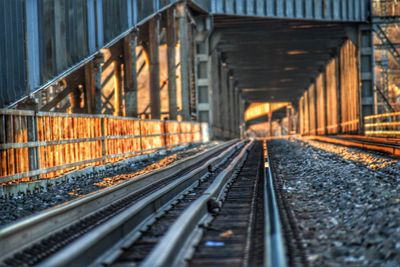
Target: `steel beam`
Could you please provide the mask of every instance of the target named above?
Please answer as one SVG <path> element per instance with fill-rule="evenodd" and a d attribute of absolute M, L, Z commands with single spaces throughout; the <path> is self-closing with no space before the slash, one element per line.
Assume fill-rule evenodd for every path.
<path fill-rule="evenodd" d="M 137 59 L 136 50 L 138 37 L 136 31 L 127 36 L 124 41 L 124 50 L 125 66 L 124 64 L 125 72 L 125 112 L 126 116 L 137 117 L 138 113 L 138 97 L 137 92 L 138 94 L 137 71 Z"/>
<path fill-rule="evenodd" d="M 101 114 L 102 112 L 102 67 L 104 63 L 104 58 L 102 54 L 99 54 L 94 60 L 95 83 L 94 87 L 95 87 L 94 97 L 95 107 L 94 112 L 95 110 L 95 114 Z"/>
<path fill-rule="evenodd" d="M 359 126 L 360 131 L 363 131 L 363 117 L 374 114 L 374 55 L 373 38 L 372 29 L 370 25 L 364 25 L 359 27 L 359 68 L 361 79 L 361 105 L 360 128 Z"/>
<path fill-rule="evenodd" d="M 176 77 L 176 33 L 175 12 L 175 8 L 171 8 L 167 10 L 167 44 L 168 76 L 168 89 L 169 111 L 169 120 L 176 120 L 177 116 L 177 100 Z"/>
<path fill-rule="evenodd" d="M 191 120 L 190 111 L 190 79 L 189 74 L 190 74 L 189 70 L 190 66 L 189 65 L 189 48 L 188 23 L 187 16 L 186 11 L 187 13 L 187 6 L 185 2 L 177 5 L 177 14 L 179 21 L 179 34 L 180 54 L 181 74 L 182 110 L 181 112 L 183 120 Z"/>
<path fill-rule="evenodd" d="M 159 119 L 160 117 L 161 106 L 160 91 L 160 75 L 159 54 L 159 50 L 160 40 L 159 36 L 160 32 L 160 20 L 158 15 L 150 20 L 149 25 L 149 42 L 150 74 L 150 96 L 151 118 L 154 119 Z"/>

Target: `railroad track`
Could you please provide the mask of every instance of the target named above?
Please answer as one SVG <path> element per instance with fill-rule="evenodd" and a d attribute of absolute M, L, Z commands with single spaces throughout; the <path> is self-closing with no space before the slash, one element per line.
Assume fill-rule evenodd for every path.
<path fill-rule="evenodd" d="M 96 232 L 105 222 L 115 218 L 128 210 L 135 210 L 136 227 L 140 226 L 140 220 L 144 221 L 143 216 L 149 216 L 163 204 L 155 198 L 151 204 L 139 210 L 139 204 L 143 204 L 143 199 L 152 195 L 160 189 L 164 189 L 173 184 L 181 189 L 197 179 L 203 177 L 226 161 L 243 146 L 245 142 L 231 141 L 215 147 L 202 153 L 177 162 L 166 168 L 161 169 L 154 172 L 139 176 L 132 180 L 87 196 L 49 210 L 0 230 L 0 249 L 2 253 L 0 257 L 0 266 L 29 266 L 38 264 L 63 250 L 83 236 L 87 239 L 90 233 Z M 178 193 L 174 190 L 173 194 Z M 60 266 L 62 262 L 56 265 Z"/>
<path fill-rule="evenodd" d="M 60 225 L 44 238 L 37 238 L 18 250 L 8 250 L 7 257 L 3 257 L 2 262 L 4 266 L 140 266 L 146 267 L 171 266 L 286 266 L 286 256 L 272 176 L 269 166 L 266 145 L 259 142 L 236 141 L 225 144 L 184 161 L 175 164 L 163 171 L 154 179 L 149 173 L 141 180 L 144 184 L 132 192 L 132 185 L 120 185 L 120 190 L 106 189 L 113 192 L 86 203 L 63 211 L 68 213 L 80 208 L 87 211 L 85 217 L 71 222 Z M 8 234 L 9 241 L 23 240 L 23 233 L 26 229 L 42 229 L 46 224 L 49 228 L 55 221 L 50 215 L 44 214 L 41 221 L 42 226 L 38 228 L 39 221 L 28 223 L 15 227 L 22 231 L 13 230 L 14 235 Z M 6 236 L 3 230 L 0 234 L 2 244 Z M 94 208 L 95 203 L 103 208 Z"/>
<path fill-rule="evenodd" d="M 400 145 L 399 141 L 393 140 L 389 140 L 383 143 L 382 140 L 376 140 L 371 137 L 356 137 L 352 138 L 351 136 L 340 136 L 334 137 L 316 136 L 310 139 L 338 145 L 353 147 L 363 149 L 367 151 L 371 151 L 382 152 L 386 154 L 390 154 L 396 156 L 400 156 Z"/>
<path fill-rule="evenodd" d="M 280 223 L 278 207 L 275 198 L 274 188 L 271 173 L 268 167 L 268 158 L 261 153 L 266 149 L 258 141 L 251 149 L 249 146 L 246 158 L 240 161 L 233 161 L 224 172 L 219 174 L 203 195 L 190 205 L 169 228 L 157 245 L 140 265 L 144 267 L 188 266 L 280 266 L 285 267 L 287 261 Z"/>

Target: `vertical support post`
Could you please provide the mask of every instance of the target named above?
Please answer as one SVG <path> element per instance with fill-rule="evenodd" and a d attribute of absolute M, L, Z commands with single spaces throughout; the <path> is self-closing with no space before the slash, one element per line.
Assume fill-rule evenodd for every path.
<path fill-rule="evenodd" d="M 85 99 L 85 108 L 87 113 L 91 114 L 95 113 L 95 101 L 94 103 L 95 97 L 95 84 L 94 69 L 94 65 L 93 61 L 92 61 L 87 64 L 86 64 L 84 68 L 85 76 L 85 85 L 84 89 Z"/>
<path fill-rule="evenodd" d="M 229 110 L 228 112 L 229 104 L 228 86 L 229 78 L 227 72 L 226 64 L 222 62 L 221 67 L 221 87 L 222 91 L 221 95 L 222 97 L 220 103 L 222 110 L 220 117 L 221 119 L 221 125 L 223 129 L 223 137 L 225 138 L 229 138 Z"/>
<path fill-rule="evenodd" d="M 101 114 L 102 112 L 102 66 L 104 62 L 103 54 L 99 54 L 94 60 L 95 83 L 95 95 L 94 99 L 95 103 L 95 113 L 97 114 Z"/>
<path fill-rule="evenodd" d="M 234 128 L 235 121 L 234 123 L 235 118 L 234 105 L 234 78 L 232 74 L 230 72 L 228 79 L 229 84 L 228 88 L 229 100 L 229 115 L 228 113 L 229 118 L 229 122 L 230 138 L 234 138 Z"/>
<path fill-rule="evenodd" d="M 106 126 L 106 119 L 103 115 L 100 119 L 101 121 L 101 140 L 102 156 L 103 160 L 102 161 L 103 164 L 107 162 L 107 158 L 104 158 L 107 156 L 106 145 Z"/>
<path fill-rule="evenodd" d="M 167 134 L 168 134 L 167 131 L 166 120 L 162 120 L 161 123 L 162 121 L 162 128 L 163 142 L 163 146 L 166 148 L 168 148 L 168 144 L 167 139 L 168 141 Z"/>
<path fill-rule="evenodd" d="M 133 117 L 137 117 L 137 104 L 138 106 L 137 97 L 137 91 L 138 87 L 137 80 L 137 57 L 136 53 L 137 41 L 137 33 L 132 33 L 124 39 L 124 47 L 125 69 L 125 112 L 126 116 Z"/>
<path fill-rule="evenodd" d="M 211 65 L 210 70 L 210 75 L 211 79 L 209 81 L 209 85 L 210 83 L 211 90 L 209 90 L 210 95 L 210 99 L 212 102 L 212 114 L 210 124 L 211 122 L 211 129 L 210 138 L 213 139 L 218 138 L 218 131 L 220 120 L 219 121 L 220 116 L 220 112 L 219 99 L 221 97 L 219 93 L 220 92 L 219 81 L 219 72 L 220 74 L 219 67 L 219 63 L 217 54 L 214 50 L 210 57 Z"/>
<path fill-rule="evenodd" d="M 238 97 L 238 91 L 236 86 L 234 86 L 233 90 L 233 114 L 234 122 L 233 127 L 234 137 L 238 137 L 238 129 L 239 125 L 238 121 L 239 117 L 239 113 L 238 108 L 239 108 Z"/>
<path fill-rule="evenodd" d="M 119 60 L 113 60 L 114 74 L 114 116 L 121 116 L 122 112 L 121 111 L 121 105 L 122 101 L 121 100 L 122 96 L 121 79 L 121 66 Z"/>
<path fill-rule="evenodd" d="M 176 34 L 175 13 L 175 9 L 171 8 L 167 10 L 167 47 L 168 81 L 168 89 L 169 111 L 169 120 L 177 120 L 177 102 L 176 79 Z"/>
<path fill-rule="evenodd" d="M 28 117 L 27 120 L 27 126 L 28 142 L 37 142 L 38 140 L 38 133 L 36 117 L 36 112 L 38 112 L 38 105 L 34 99 L 32 98 L 28 98 L 23 104 L 23 106 L 19 106 L 18 108 L 22 109 L 31 110 L 35 112 L 34 115 Z M 39 147 L 35 146 L 33 147 L 29 147 L 28 150 L 28 154 L 29 160 L 28 158 L 29 166 L 29 171 L 33 171 L 39 169 L 39 159 L 38 148 Z M 38 174 L 37 176 L 32 176 L 31 179 L 35 180 L 39 178 Z"/>
<path fill-rule="evenodd" d="M 182 116 L 183 120 L 190 120 L 190 104 L 189 99 L 190 95 L 189 74 L 189 48 L 188 27 L 188 23 L 186 13 L 186 3 L 185 2 L 177 4 L 177 13 L 179 20 L 179 27 L 180 53 L 181 75 L 181 81 L 182 103 Z"/>
<path fill-rule="evenodd" d="M 287 135 L 290 135 L 292 127 L 291 118 L 291 107 L 289 104 L 286 109 L 286 115 L 288 123 L 287 128 Z"/>
<path fill-rule="evenodd" d="M 189 86 L 188 90 L 189 94 L 189 120 L 192 114 L 197 114 L 197 108 L 196 104 L 197 98 L 196 91 L 196 77 L 195 73 L 197 61 L 195 57 L 194 36 L 194 30 L 192 24 L 188 22 L 188 69 L 188 82 Z M 187 12 L 189 12 L 188 9 Z"/>
<path fill-rule="evenodd" d="M 81 113 L 80 102 L 81 99 L 80 98 L 81 93 L 79 89 L 76 85 L 72 85 L 74 86 L 72 91 L 69 95 L 69 97 L 71 105 L 71 112 L 74 113 Z"/>
<path fill-rule="evenodd" d="M 154 119 L 160 119 L 160 110 L 161 106 L 160 99 L 160 83 L 159 60 L 159 46 L 160 42 L 159 37 L 159 18 L 160 17 L 156 16 L 150 20 L 149 25 L 149 42 L 150 64 L 150 96 L 151 118 Z"/>
<path fill-rule="evenodd" d="M 336 82 L 337 88 L 336 87 L 337 93 L 337 120 L 338 128 L 337 133 L 342 133 L 342 122 L 341 103 L 341 98 L 342 100 L 341 93 L 342 93 L 341 82 L 342 77 L 341 68 L 340 50 L 339 48 L 337 56 L 336 73 L 336 78 L 337 84 Z"/>
<path fill-rule="evenodd" d="M 359 131 L 364 133 L 364 124 L 363 117 L 374 114 L 374 110 L 376 103 L 374 106 L 374 72 L 373 33 L 371 25 L 362 25 L 359 29 L 359 38 L 358 42 L 359 52 L 359 57 L 358 62 L 361 81 L 361 94 L 360 92 L 361 100 L 360 124 Z"/>
<path fill-rule="evenodd" d="M 271 137 L 273 136 L 272 129 L 273 131 L 272 126 L 272 118 L 273 114 L 271 104 L 270 102 L 268 105 L 268 116 L 269 132 L 269 136 Z"/>
<path fill-rule="evenodd" d="M 239 95 L 239 111 L 240 115 L 239 119 L 240 129 L 240 137 L 243 138 L 244 136 L 245 129 L 244 122 L 244 108 L 245 104 L 244 101 L 241 96 L 241 92 Z"/>
<path fill-rule="evenodd" d="M 323 75 L 323 89 L 322 87 L 323 93 L 323 98 L 324 104 L 323 102 L 324 116 L 324 135 L 327 135 L 328 133 L 328 112 L 329 112 L 327 103 L 328 99 L 328 92 L 327 85 L 328 87 L 327 80 L 327 69 L 325 68 L 322 75 Z"/>

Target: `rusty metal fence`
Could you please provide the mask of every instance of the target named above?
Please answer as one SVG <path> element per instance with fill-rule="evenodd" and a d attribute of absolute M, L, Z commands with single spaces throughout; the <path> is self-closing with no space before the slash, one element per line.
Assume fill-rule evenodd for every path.
<path fill-rule="evenodd" d="M 365 126 L 364 124 L 365 130 L 365 135 L 372 136 L 395 137 L 400 137 L 400 112 L 396 112 L 394 113 L 390 113 L 380 114 L 368 116 L 364 118 Z"/>
<path fill-rule="evenodd" d="M 16 181 L 29 181 L 39 179 L 48 179 L 59 176 L 71 171 L 91 166 L 114 162 L 130 157 L 190 143 L 197 143 L 202 141 L 202 123 L 192 122 L 164 121 L 100 115 L 53 113 L 0 109 L 0 184 Z"/>

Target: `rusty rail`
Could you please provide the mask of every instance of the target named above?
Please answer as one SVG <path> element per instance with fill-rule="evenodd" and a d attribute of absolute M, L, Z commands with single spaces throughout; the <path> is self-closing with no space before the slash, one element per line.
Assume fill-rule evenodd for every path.
<path fill-rule="evenodd" d="M 28 181 L 40 179 L 50 179 L 64 174 L 71 171 L 81 169 L 86 167 L 114 162 L 130 157 L 185 144 L 201 142 L 202 138 L 202 124 L 195 122 L 186 122 L 151 120 L 105 115 L 75 114 L 40 112 L 29 111 L 0 109 L 0 183 L 16 181 Z"/>
<path fill-rule="evenodd" d="M 396 137 L 400 137 L 400 112 L 396 112 L 392 113 L 387 113 L 368 116 L 364 118 L 365 124 L 365 135 L 372 136 Z"/>

